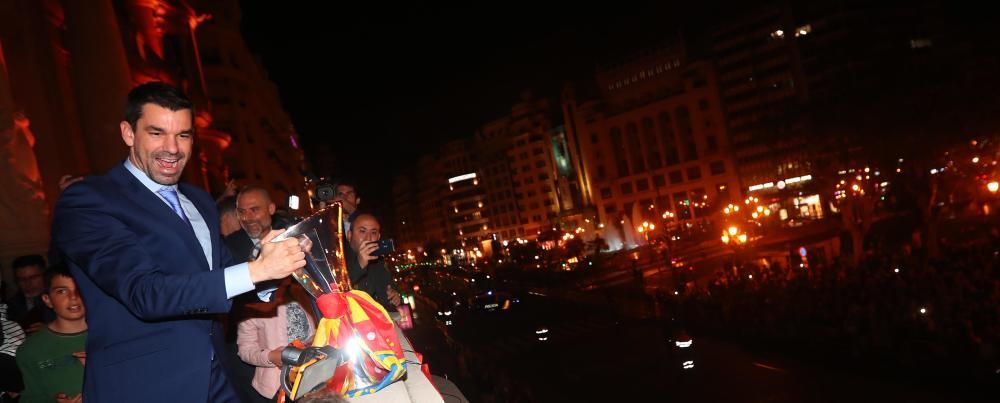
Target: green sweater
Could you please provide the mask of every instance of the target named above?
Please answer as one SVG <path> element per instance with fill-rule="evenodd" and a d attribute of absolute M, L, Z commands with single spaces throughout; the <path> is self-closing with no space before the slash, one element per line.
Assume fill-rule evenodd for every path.
<path fill-rule="evenodd" d="M 24 390 L 20 399 L 20 403 L 53 402 L 57 394 L 64 393 L 70 398 L 82 392 L 84 367 L 72 353 L 85 351 L 86 331 L 73 334 L 56 333 L 46 328 L 27 338 L 17 351 L 16 360 L 24 381 Z"/>

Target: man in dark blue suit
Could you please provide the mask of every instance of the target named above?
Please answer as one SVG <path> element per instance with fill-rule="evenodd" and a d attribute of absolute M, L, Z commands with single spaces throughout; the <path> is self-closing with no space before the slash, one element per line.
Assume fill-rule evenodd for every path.
<path fill-rule="evenodd" d="M 219 328 L 211 315 L 229 312 L 232 297 L 254 290 L 256 283 L 285 277 L 304 264 L 304 255 L 295 240 L 268 243 L 279 231 L 269 233 L 258 259 L 244 264 L 233 259 L 221 241 L 219 221 L 211 196 L 195 186 L 178 183 L 194 142 L 193 105 L 179 90 L 163 83 L 148 83 L 135 88 L 128 95 L 125 118 L 120 124 L 122 139 L 129 148 L 128 158 L 103 176 L 92 176 L 66 189 L 57 203 L 53 228 L 53 244 L 65 257 L 87 305 L 88 340 L 83 399 L 92 402 L 223 402 L 238 401 L 222 370 L 215 350 L 219 343 Z"/>

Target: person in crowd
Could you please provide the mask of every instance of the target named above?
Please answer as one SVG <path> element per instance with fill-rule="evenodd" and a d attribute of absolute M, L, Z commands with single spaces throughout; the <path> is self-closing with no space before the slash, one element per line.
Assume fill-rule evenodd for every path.
<path fill-rule="evenodd" d="M 240 230 L 233 233 L 225 238 L 225 243 L 234 257 L 238 259 L 251 259 L 253 251 L 261 242 L 271 229 L 277 229 L 284 228 L 285 223 L 275 217 L 276 207 L 267 190 L 262 187 L 250 185 L 242 189 L 237 196 L 235 210 L 239 222 Z"/>
<path fill-rule="evenodd" d="M 42 296 L 43 303 L 55 312 L 55 319 L 41 330 L 28 337 L 17 350 L 16 359 L 24 381 L 24 388 L 20 401 L 24 403 L 45 402 L 80 402 L 83 385 L 84 365 L 86 357 L 85 346 L 87 335 L 86 310 L 72 275 L 64 265 L 50 267 L 45 274 L 45 290 Z"/>
<path fill-rule="evenodd" d="M 310 297 L 302 287 L 287 278 L 281 282 L 271 301 L 251 304 L 246 307 L 250 317 L 239 323 L 237 343 L 239 347 L 239 357 L 245 362 L 256 367 L 252 382 L 253 389 L 258 393 L 251 401 L 272 401 L 280 387 L 281 350 L 296 339 L 308 344 L 315 333 L 317 321 L 310 312 Z"/>
<path fill-rule="evenodd" d="M 221 198 L 216 205 L 220 218 L 220 230 L 223 238 L 227 237 L 241 230 L 240 221 L 237 212 L 236 206 L 237 204 L 235 195 Z"/>
<path fill-rule="evenodd" d="M 350 244 L 349 253 L 344 253 L 352 286 L 356 290 L 364 291 L 369 294 L 389 312 L 396 312 L 396 306 L 401 305 L 401 296 L 392 286 L 392 278 L 386 266 L 383 258 L 371 254 L 378 249 L 378 241 L 381 235 L 379 222 L 373 215 L 362 213 L 356 217 L 347 234 L 347 238 Z"/>
<path fill-rule="evenodd" d="M 271 229 L 282 229 L 289 221 L 279 216 L 275 205 L 266 189 L 255 185 L 249 185 L 240 190 L 235 199 L 234 213 L 238 219 L 239 230 L 226 237 L 224 241 L 231 254 L 238 260 L 249 260 L 253 258 L 254 251 Z M 226 351 L 224 362 L 234 386 L 244 400 L 255 400 L 260 397 L 253 389 L 252 382 L 255 372 L 254 366 L 247 363 L 238 356 L 237 333 L 238 324 L 253 313 L 247 306 L 258 302 L 251 292 L 237 297 L 233 301 L 233 307 L 229 315 L 224 320 Z M 311 309 L 312 303 L 305 305 Z"/>
<path fill-rule="evenodd" d="M 361 212 L 358 208 L 361 200 L 356 190 L 356 186 L 352 182 L 340 181 L 334 188 L 334 196 L 333 201 L 341 203 L 343 207 L 344 219 L 344 227 L 345 233 L 350 231 L 351 224 L 354 220 Z"/>
<path fill-rule="evenodd" d="M 22 377 L 16 363 L 15 355 L 18 348 L 25 340 L 25 335 L 22 329 L 16 322 L 7 319 L 7 312 L 8 306 L 4 303 L 0 303 L 0 402 L 14 401 L 23 389 Z"/>
<path fill-rule="evenodd" d="M 238 401 L 217 356 L 221 333 L 214 315 L 229 312 L 232 297 L 254 290 L 256 284 L 285 277 L 305 264 L 303 250 L 294 239 L 276 243 L 266 242 L 278 234 L 277 230 L 265 237 L 259 257 L 254 261 L 234 260 L 222 243 L 214 200 L 203 190 L 180 181 L 184 167 L 193 154 L 195 135 L 193 103 L 178 89 L 162 82 L 150 82 L 137 87 L 128 93 L 124 117 L 120 125 L 120 135 L 128 150 L 127 158 L 104 175 L 92 175 L 66 189 L 59 198 L 54 214 L 52 246 L 65 258 L 87 307 L 88 338 L 83 395 L 90 401 L 107 402 L 143 401 L 148 402 Z"/>
<path fill-rule="evenodd" d="M 25 255 L 14 259 L 12 266 L 19 291 L 7 301 L 9 311 L 8 315 L 9 319 L 17 322 L 27 334 L 32 334 L 43 328 L 45 322 L 51 321 L 54 317 L 54 313 L 42 303 L 42 295 L 44 287 L 44 270 L 46 266 L 45 259 L 39 255 Z"/>

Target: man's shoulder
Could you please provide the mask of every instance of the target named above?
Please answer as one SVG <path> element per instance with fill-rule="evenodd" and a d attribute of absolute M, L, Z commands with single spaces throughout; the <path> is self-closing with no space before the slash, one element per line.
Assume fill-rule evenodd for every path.
<path fill-rule="evenodd" d="M 182 193 L 186 196 L 190 198 L 195 197 L 202 199 L 211 200 L 211 196 L 203 189 L 195 185 L 183 182 L 179 182 L 178 187 Z"/>
<path fill-rule="evenodd" d="M 127 178 L 120 173 L 113 169 L 105 174 L 87 176 L 82 180 L 72 184 L 62 191 L 58 197 L 56 209 L 57 215 L 60 210 L 68 207 L 95 206 L 105 205 L 109 202 L 121 199 L 116 196 L 122 194 Z"/>
<path fill-rule="evenodd" d="M 223 243 L 233 257 L 238 261 L 242 261 L 249 258 L 253 248 L 253 242 L 243 228 L 223 238 Z"/>
<path fill-rule="evenodd" d="M 241 246 L 252 242 L 249 237 L 245 230 L 241 229 L 228 235 L 223 238 L 224 242 L 227 246 Z"/>

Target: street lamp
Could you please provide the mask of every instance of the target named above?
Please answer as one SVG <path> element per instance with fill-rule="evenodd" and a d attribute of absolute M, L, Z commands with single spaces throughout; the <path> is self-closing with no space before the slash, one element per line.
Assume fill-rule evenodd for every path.
<path fill-rule="evenodd" d="M 641 226 L 638 226 L 637 229 L 638 232 L 644 235 L 645 240 L 648 242 L 649 240 L 649 232 L 655 229 L 655 224 L 652 224 L 647 221 L 644 221 Z"/>
<path fill-rule="evenodd" d="M 730 245 L 739 246 L 747 243 L 748 239 L 746 232 L 741 232 L 739 228 L 735 226 L 730 226 L 722 235 L 721 239 L 724 244 Z"/>
<path fill-rule="evenodd" d="M 1000 188 L 1000 182 L 996 181 L 992 181 L 987 184 L 987 189 L 992 193 L 997 193 Z"/>

